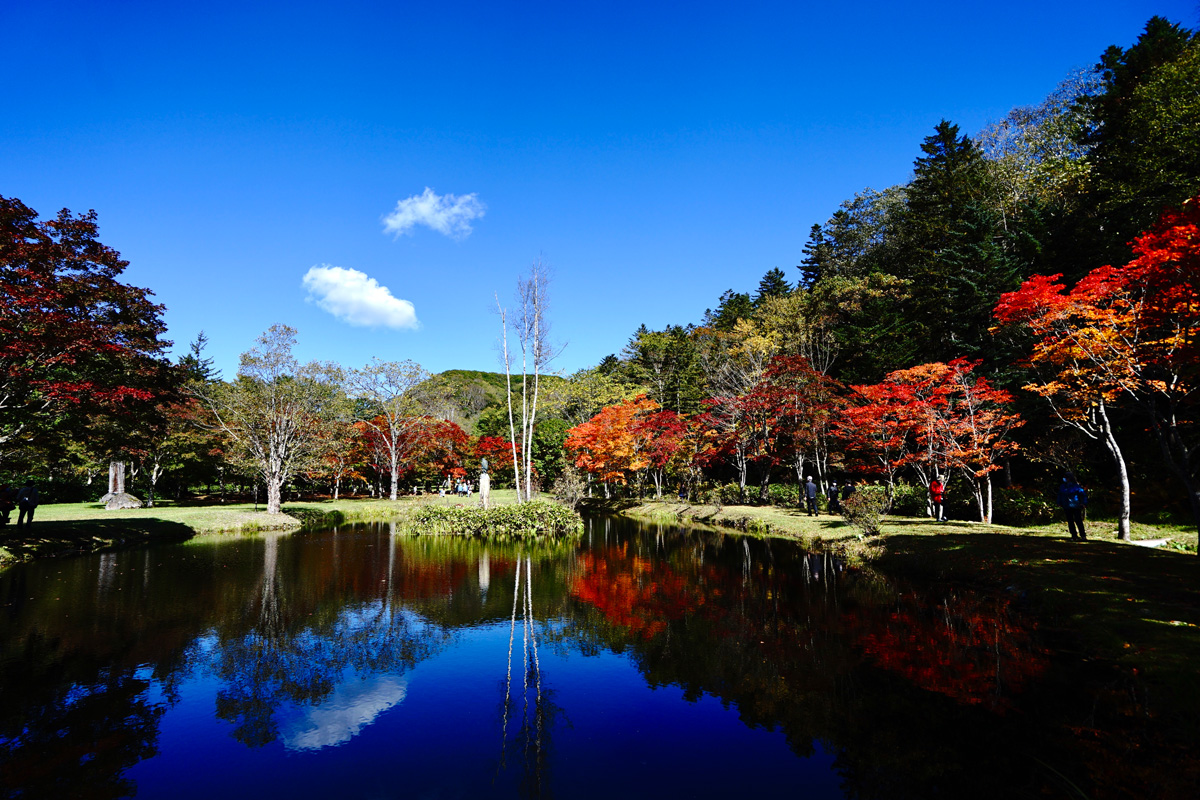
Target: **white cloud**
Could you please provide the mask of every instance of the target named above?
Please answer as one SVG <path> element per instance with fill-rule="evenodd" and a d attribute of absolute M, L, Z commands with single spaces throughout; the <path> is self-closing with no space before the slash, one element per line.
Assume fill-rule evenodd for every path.
<path fill-rule="evenodd" d="M 357 270 L 327 265 L 311 267 L 303 278 L 302 284 L 309 294 L 307 299 L 339 319 L 351 325 L 367 327 L 419 328 L 413 303 L 394 297 L 389 289 L 364 273 Z"/>
<path fill-rule="evenodd" d="M 448 194 L 441 196 L 434 193 L 432 189 L 426 187 L 423 193 L 399 201 L 393 212 L 384 217 L 384 231 L 398 236 L 409 233 L 416 225 L 424 225 L 451 238 L 460 239 L 467 237 L 472 231 L 470 221 L 484 216 L 486 206 L 479 201 L 475 193 L 459 196 Z"/>

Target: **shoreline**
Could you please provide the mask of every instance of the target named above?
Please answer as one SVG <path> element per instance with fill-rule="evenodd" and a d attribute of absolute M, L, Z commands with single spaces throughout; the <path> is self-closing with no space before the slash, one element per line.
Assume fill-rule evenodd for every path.
<path fill-rule="evenodd" d="M 1115 523 L 1088 521 L 1089 540 L 1071 541 L 1064 522 L 1031 529 L 963 522 L 936 523 L 928 519 L 886 516 L 879 536 L 862 538 L 852 526 L 830 515 L 810 519 L 804 512 L 769 507 L 699 506 L 668 502 L 650 502 L 609 508 L 606 512 L 650 522 L 704 525 L 732 532 L 797 541 L 806 548 L 825 551 L 847 559 L 848 563 L 907 581 L 996 592 L 1019 598 L 1045 631 L 1071 642 L 1071 656 L 1105 670 L 1117 684 L 1131 687 L 1147 728 L 1162 724 L 1183 742 L 1200 735 L 1200 687 L 1195 679 L 1195 664 L 1200 662 L 1200 561 L 1195 552 L 1196 534 L 1135 524 L 1134 537 L 1150 543 L 1168 533 L 1179 549 L 1143 546 L 1115 539 Z"/>
<path fill-rule="evenodd" d="M 0 569 L 32 560 L 82 554 L 161 541 L 185 541 L 195 537 L 277 531 L 298 531 L 355 522 L 385 522 L 402 520 L 419 508 L 430 506 L 473 506 L 479 503 L 477 494 L 467 498 L 431 495 L 399 498 L 395 501 L 375 498 L 344 498 L 337 500 L 307 500 L 284 503 L 280 515 L 271 515 L 249 502 L 180 504 L 161 500 L 155 507 L 109 511 L 98 503 L 74 503 L 44 504 L 38 507 L 34 522 L 29 528 L 17 529 L 14 522 L 0 528 Z M 493 505 L 509 505 L 515 502 L 515 491 L 495 490 L 492 494 Z"/>

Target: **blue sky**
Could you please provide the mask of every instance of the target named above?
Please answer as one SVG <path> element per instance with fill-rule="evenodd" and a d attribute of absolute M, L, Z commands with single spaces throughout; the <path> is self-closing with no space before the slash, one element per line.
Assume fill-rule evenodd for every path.
<path fill-rule="evenodd" d="M 556 338 L 568 345 L 556 366 L 569 373 L 620 350 L 636 327 L 696 322 L 727 287 L 749 292 L 776 265 L 794 279 L 808 231 L 857 191 L 906 182 L 921 141 L 945 117 L 972 134 L 1016 106 L 1038 103 L 1073 69 L 1093 65 L 1108 45 L 1130 46 L 1154 13 L 1194 28 L 1200 23 L 1198 2 L 1024 2 L 690 3 L 262 2 L 10 2 L 0 2 L 0 47 L 6 62 L 5 102 L 0 108 L 0 194 L 19 198 L 46 217 L 63 208 L 98 211 L 102 239 L 131 261 L 125 280 L 154 291 L 179 351 L 203 328 L 226 378 L 260 332 L 280 321 L 299 330 L 298 357 L 361 365 L 373 358 L 415 360 L 429 369 L 497 369 L 495 294 L 511 305 L 517 277 L 539 256 L 552 267 L 551 314 Z"/>

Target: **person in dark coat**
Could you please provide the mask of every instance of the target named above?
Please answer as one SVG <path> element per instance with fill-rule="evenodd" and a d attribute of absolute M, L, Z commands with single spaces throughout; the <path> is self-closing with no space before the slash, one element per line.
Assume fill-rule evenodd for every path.
<path fill-rule="evenodd" d="M 811 476 L 807 476 L 807 482 L 804 488 L 807 508 L 809 516 L 818 516 L 816 501 L 818 488 Z"/>
<path fill-rule="evenodd" d="M 1066 517 L 1071 539 L 1085 541 L 1086 535 L 1084 524 L 1085 511 L 1088 499 L 1086 490 L 1080 485 L 1073 474 L 1068 472 L 1064 475 L 1057 494 L 1057 502 L 1064 510 Z"/>
<path fill-rule="evenodd" d="M 10 521 L 10 516 L 11 512 L 16 506 L 16 490 L 9 486 L 3 486 L 0 490 L 0 525 L 7 525 Z"/>
<path fill-rule="evenodd" d="M 839 495 L 839 487 L 837 481 L 832 481 L 829 488 L 828 499 L 828 509 L 831 514 L 841 514 L 841 509 Z"/>
<path fill-rule="evenodd" d="M 38 491 L 31 481 L 26 483 L 18 492 L 16 497 L 17 505 L 19 510 L 17 527 L 28 526 L 32 524 L 35 510 L 39 502 Z"/>

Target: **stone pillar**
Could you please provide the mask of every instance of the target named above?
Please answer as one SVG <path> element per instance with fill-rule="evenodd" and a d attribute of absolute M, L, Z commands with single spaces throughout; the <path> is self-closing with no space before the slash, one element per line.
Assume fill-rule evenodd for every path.
<path fill-rule="evenodd" d="M 135 497 L 126 493 L 125 488 L 125 461 L 111 461 L 109 468 L 109 491 L 100 500 L 108 510 L 138 508 L 143 506 L 141 501 Z"/>
<path fill-rule="evenodd" d="M 121 461 L 110 461 L 109 470 L 109 482 L 108 491 L 110 494 L 125 493 L 125 462 Z"/>

